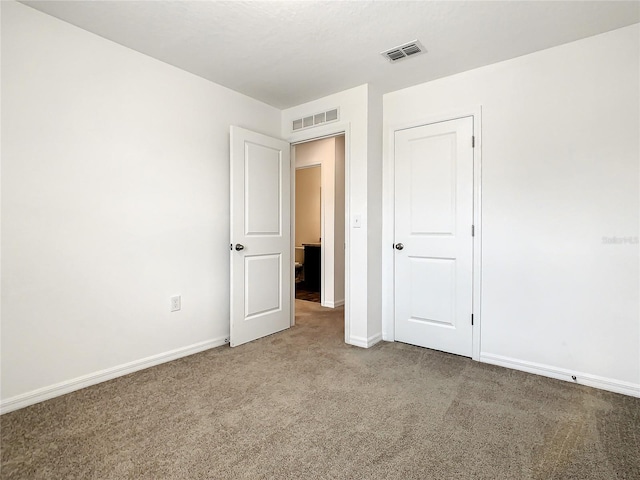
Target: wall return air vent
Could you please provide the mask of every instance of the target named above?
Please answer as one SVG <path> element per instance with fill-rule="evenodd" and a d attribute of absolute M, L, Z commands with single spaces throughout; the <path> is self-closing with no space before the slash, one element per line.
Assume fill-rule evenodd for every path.
<path fill-rule="evenodd" d="M 394 63 L 401 60 L 426 52 L 426 50 L 418 40 L 413 40 L 413 41 L 400 45 L 380 53 L 391 62 Z"/>
<path fill-rule="evenodd" d="M 298 119 L 292 121 L 292 130 L 295 131 L 312 127 L 327 123 L 333 122 L 339 120 L 339 113 L 338 108 L 336 108 L 323 112 L 322 112 L 311 115 Z"/>

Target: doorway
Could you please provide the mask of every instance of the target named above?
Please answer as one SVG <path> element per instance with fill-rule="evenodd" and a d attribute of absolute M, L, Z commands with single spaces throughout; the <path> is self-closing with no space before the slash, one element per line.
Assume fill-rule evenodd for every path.
<path fill-rule="evenodd" d="M 349 209 L 348 195 L 349 173 L 348 147 L 349 137 L 348 125 L 335 124 L 333 131 L 324 137 L 300 138 L 296 144 L 235 126 L 230 126 L 230 202 L 231 206 L 230 237 L 230 345 L 236 346 L 288 328 L 296 324 L 295 299 L 295 162 L 296 148 L 304 148 L 304 143 L 331 138 L 335 147 L 332 161 L 317 161 L 321 166 L 321 185 L 326 194 L 322 196 L 321 243 L 321 276 L 322 306 L 312 302 L 304 302 L 323 310 L 319 313 L 335 312 L 345 320 L 340 322 L 346 342 L 350 340 L 349 290 L 344 287 L 349 285 L 349 232 L 346 225 Z"/>
<path fill-rule="evenodd" d="M 321 303 L 321 246 L 322 192 L 321 179 L 322 165 L 307 165 L 295 168 L 295 242 L 294 246 L 295 274 L 295 299 Z"/>
<path fill-rule="evenodd" d="M 339 308 L 345 304 L 345 136 L 339 135 L 298 143 L 292 147 L 292 157 L 295 163 L 295 232 L 294 236 L 295 288 L 296 301 L 309 301 L 320 303 L 322 307 Z"/>

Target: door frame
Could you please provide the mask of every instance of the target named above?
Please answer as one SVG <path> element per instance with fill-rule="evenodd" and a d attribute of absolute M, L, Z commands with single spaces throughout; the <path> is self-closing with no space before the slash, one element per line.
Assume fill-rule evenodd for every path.
<path fill-rule="evenodd" d="M 472 330 L 472 360 L 480 361 L 481 337 L 481 245 L 482 232 L 481 210 L 481 165 L 482 147 L 481 124 L 481 105 L 451 112 L 431 115 L 407 122 L 387 126 L 386 131 L 387 142 L 383 162 L 383 234 L 382 269 L 383 273 L 382 280 L 382 336 L 385 341 L 395 341 L 395 258 L 393 249 L 395 229 L 395 135 L 397 131 L 468 117 L 473 118 L 473 134 L 475 138 L 475 147 L 473 151 L 473 223 L 475 230 L 473 240 L 473 274 L 472 311 L 474 319 Z"/>
<path fill-rule="evenodd" d="M 320 212 L 320 235 L 321 239 L 320 243 L 321 247 L 321 276 L 320 280 L 321 296 L 321 305 L 324 305 L 325 285 L 325 246 L 324 242 L 325 234 L 325 213 L 324 198 L 322 192 L 322 181 L 324 172 L 321 163 L 313 163 L 299 168 L 294 166 L 294 177 L 297 170 L 312 168 L 320 168 L 320 183 L 321 187 Z M 295 144 L 291 144 L 290 155 L 293 164 L 296 162 L 295 155 L 295 146 L 301 143 L 308 143 L 306 142 L 299 142 Z M 296 230 L 295 219 L 294 217 L 291 222 L 292 226 L 294 243 L 293 247 L 294 253 L 294 265 L 295 263 L 295 251 L 296 247 L 295 242 L 295 234 Z M 295 191 L 292 200 L 292 209 L 291 214 L 295 216 Z M 295 178 L 292 178 L 291 188 L 295 188 Z M 295 284 L 294 286 L 294 295 L 295 293 Z M 294 282 L 295 280 L 295 273 L 294 275 Z"/>
<path fill-rule="evenodd" d="M 345 257 L 344 261 L 345 279 L 344 324 L 345 343 L 349 343 L 350 335 L 350 269 L 350 232 L 349 228 L 350 208 L 350 122 L 337 122 L 334 123 L 295 133 L 284 139 L 290 143 L 291 153 L 291 247 L 291 254 L 295 259 L 295 155 L 295 145 L 328 138 L 344 135 L 345 139 L 345 157 L 344 161 L 345 175 L 345 223 L 344 227 L 345 237 Z M 291 285 L 291 326 L 295 325 L 295 270 L 294 261 L 291 261 L 290 272 L 292 280 Z"/>

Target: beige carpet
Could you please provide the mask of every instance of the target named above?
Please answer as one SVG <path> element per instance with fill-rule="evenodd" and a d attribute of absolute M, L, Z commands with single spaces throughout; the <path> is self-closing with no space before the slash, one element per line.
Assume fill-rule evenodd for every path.
<path fill-rule="evenodd" d="M 237 348 L 221 347 L 63 396 L 1 417 L 2 479 L 477 479 L 640 479 L 640 399 L 619 395 L 479 363 L 467 359 L 398 343 L 382 343 L 368 350 L 344 345 L 341 308 L 335 311 L 298 300 L 297 327 Z"/>

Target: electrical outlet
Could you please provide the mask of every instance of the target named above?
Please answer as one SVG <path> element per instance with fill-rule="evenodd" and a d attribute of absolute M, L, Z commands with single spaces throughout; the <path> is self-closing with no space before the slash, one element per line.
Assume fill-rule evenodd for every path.
<path fill-rule="evenodd" d="M 178 311 L 181 309 L 181 296 L 172 296 L 170 300 L 171 312 Z"/>

